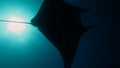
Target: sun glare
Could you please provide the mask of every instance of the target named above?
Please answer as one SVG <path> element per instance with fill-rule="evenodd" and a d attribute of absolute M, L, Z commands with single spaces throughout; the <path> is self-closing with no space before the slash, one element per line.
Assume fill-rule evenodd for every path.
<path fill-rule="evenodd" d="M 25 20 L 16 16 L 12 16 L 7 20 L 14 21 L 23 22 Z"/>
<path fill-rule="evenodd" d="M 19 34 L 21 34 L 25 29 L 25 25 L 20 23 L 8 23 L 8 29 L 13 32 Z"/>
<path fill-rule="evenodd" d="M 10 22 L 7 24 L 8 26 L 9 31 L 19 34 L 23 33 L 23 31 L 24 31 L 26 27 L 25 28 L 25 24 L 12 22 Z M 21 19 L 16 17 L 12 17 L 8 20 L 13 21 L 18 21 L 20 22 L 25 21 Z"/>

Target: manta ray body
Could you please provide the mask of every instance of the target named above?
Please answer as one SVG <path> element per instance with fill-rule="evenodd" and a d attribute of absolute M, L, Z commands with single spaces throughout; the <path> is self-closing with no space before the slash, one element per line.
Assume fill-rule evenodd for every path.
<path fill-rule="evenodd" d="M 80 15 L 81 13 L 86 11 L 86 10 L 69 4 L 63 0 L 44 0 L 44 1 L 40 9 L 36 15 L 31 21 L 34 26 L 38 27 L 38 28 L 52 44 L 57 48 L 61 55 L 64 61 L 64 68 L 70 68 L 74 59 L 77 47 L 78 47 L 79 40 L 80 38 L 83 34 L 85 32 L 89 29 L 88 28 L 83 26 L 80 19 Z"/>

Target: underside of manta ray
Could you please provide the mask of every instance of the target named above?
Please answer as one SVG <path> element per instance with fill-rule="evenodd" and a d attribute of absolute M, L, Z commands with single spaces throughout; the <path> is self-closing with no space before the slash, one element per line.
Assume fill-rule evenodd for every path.
<path fill-rule="evenodd" d="M 64 1 L 60 0 L 45 0 L 42 5 L 36 16 L 31 20 L 32 24 L 33 25 L 37 27 L 38 27 L 38 28 L 45 36 L 58 50 L 63 58 L 64 62 L 64 67 L 66 68 L 70 68 L 74 59 L 77 47 L 78 47 L 78 45 L 80 38 L 83 34 L 85 32 L 90 28 L 92 28 L 92 26 L 88 27 L 84 27 L 81 22 L 80 17 L 80 15 L 81 13 L 87 11 L 84 9 L 82 9 L 69 4 Z"/>

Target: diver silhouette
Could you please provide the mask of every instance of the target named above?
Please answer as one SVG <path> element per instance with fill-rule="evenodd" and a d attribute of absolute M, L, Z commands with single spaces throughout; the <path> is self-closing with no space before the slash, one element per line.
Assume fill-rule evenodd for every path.
<path fill-rule="evenodd" d="M 40 31 L 41 32 L 45 35 L 48 40 L 53 43 L 53 45 L 57 48 L 61 55 L 64 61 L 64 68 L 70 68 L 74 59 L 77 47 L 78 47 L 79 40 L 83 33 L 87 31 L 89 28 L 93 28 L 91 26 L 89 27 L 84 27 L 81 22 L 80 17 L 80 13 L 84 12 L 87 10 L 77 7 L 76 7 L 67 3 L 63 0 L 44 0 L 44 1 L 36 16 L 31 20 L 32 24 L 32 25 L 37 26 Z"/>

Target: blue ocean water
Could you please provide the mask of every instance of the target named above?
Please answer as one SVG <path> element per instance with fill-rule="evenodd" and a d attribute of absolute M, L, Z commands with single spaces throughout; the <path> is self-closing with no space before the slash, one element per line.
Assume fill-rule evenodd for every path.
<path fill-rule="evenodd" d="M 23 24 L 23 22 L 21 27 L 17 25 L 21 25 L 21 24 L 16 25 L 14 22 L 0 22 L 0 68 L 62 68 L 63 66 L 63 62 L 61 56 L 57 50 L 41 32 L 35 27 L 29 24 Z M 35 15 L 38 11 L 43 1 L 43 0 L 8 0 L 0 0 L 0 20 L 7 20 L 11 19 L 14 20 L 30 22 L 30 21 Z M 12 23 L 14 24 L 9 24 Z"/>

